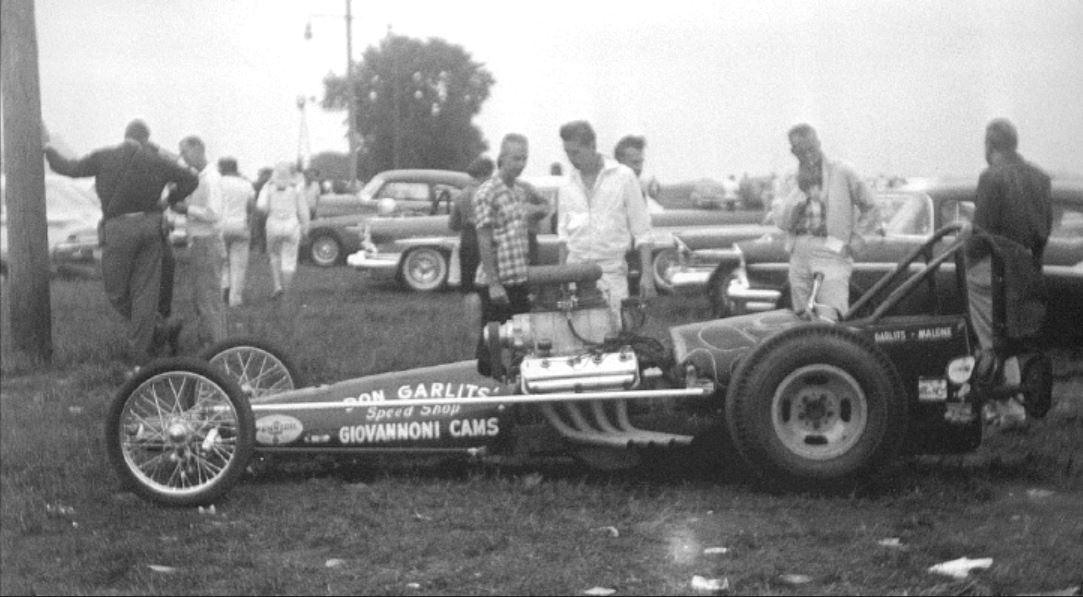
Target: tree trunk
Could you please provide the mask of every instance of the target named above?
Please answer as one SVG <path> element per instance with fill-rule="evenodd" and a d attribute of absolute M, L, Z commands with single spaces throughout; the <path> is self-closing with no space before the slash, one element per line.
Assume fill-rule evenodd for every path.
<path fill-rule="evenodd" d="M 32 0 L 0 1 L 0 60 L 2 64 L 3 138 L 3 164 L 6 180 L 7 233 L 9 246 L 6 307 L 14 348 L 47 363 L 52 354 L 49 276 L 49 252 L 47 232 L 43 158 L 41 148 L 42 133 L 37 44 Z"/>

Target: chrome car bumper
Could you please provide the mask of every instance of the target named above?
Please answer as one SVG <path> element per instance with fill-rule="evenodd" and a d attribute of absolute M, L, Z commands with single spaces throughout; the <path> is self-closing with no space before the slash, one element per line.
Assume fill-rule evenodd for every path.
<path fill-rule="evenodd" d="M 366 271 L 375 276 L 394 276 L 398 271 L 402 256 L 402 253 L 380 253 L 361 250 L 347 256 L 346 261 L 348 265 L 357 269 Z"/>
<path fill-rule="evenodd" d="M 751 288 L 747 277 L 743 271 L 739 271 L 732 277 L 724 290 L 725 301 L 733 305 L 732 309 L 733 313 L 743 313 L 774 310 L 782 294 L 779 290 L 773 289 Z"/>

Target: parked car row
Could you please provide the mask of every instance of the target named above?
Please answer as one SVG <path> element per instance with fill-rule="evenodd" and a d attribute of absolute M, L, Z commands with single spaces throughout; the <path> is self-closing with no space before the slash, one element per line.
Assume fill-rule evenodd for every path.
<path fill-rule="evenodd" d="M 345 263 L 345 257 L 361 249 L 361 235 L 365 221 L 376 216 L 381 199 L 393 199 L 397 213 L 415 215 L 450 214 L 451 199 L 472 180 L 465 172 L 441 170 L 390 170 L 373 177 L 362 189 L 358 195 L 342 195 L 322 196 L 317 207 L 317 217 L 310 223 L 308 236 L 301 246 L 301 255 L 320 267 L 329 267 Z"/>
<path fill-rule="evenodd" d="M 461 284 L 458 274 L 458 235 L 448 228 L 448 217 L 440 204 L 439 215 L 417 216 L 407 211 L 388 217 L 370 217 L 351 231 L 361 238 L 361 249 L 348 256 L 348 264 L 377 278 L 395 278 L 407 288 L 416 291 L 431 291 Z M 759 212 L 706 211 L 694 209 L 667 210 L 650 199 L 655 251 L 650 270 L 658 287 L 663 293 L 670 289 L 665 273 L 677 259 L 673 234 L 676 230 L 692 230 L 708 227 L 718 230 L 731 242 L 762 235 L 767 228 L 758 223 L 763 217 Z M 555 212 L 547 231 L 539 236 L 539 263 L 552 264 L 557 262 L 559 245 L 555 231 Z M 556 206 L 558 190 L 566 179 L 555 176 L 523 178 Z"/>
<path fill-rule="evenodd" d="M 723 229 L 680 232 L 675 242 L 680 256 L 680 263 L 666 273 L 683 292 L 705 292 L 716 317 L 789 307 L 788 264 L 784 234 L 779 230 L 752 240 L 729 244 Z M 884 235 L 868 237 L 865 248 L 855 256 L 854 272 L 851 278 L 851 297 L 858 297 L 906 255 L 924 242 L 934 231 L 952 223 L 969 222 L 974 210 L 975 181 L 919 181 L 900 190 L 877 195 L 883 219 Z M 1079 323 L 1083 310 L 1083 181 L 1053 180 L 1053 226 L 1044 255 L 1043 273 L 1049 297 L 1045 337 L 1055 344 L 1083 344 L 1083 327 Z M 959 308 L 965 299 L 954 290 L 955 265 L 948 263 L 942 266 L 933 288 L 914 294 L 910 301 L 898 307 L 903 311 L 930 307 Z M 947 237 L 933 249 L 938 250 L 952 241 L 954 237 Z"/>

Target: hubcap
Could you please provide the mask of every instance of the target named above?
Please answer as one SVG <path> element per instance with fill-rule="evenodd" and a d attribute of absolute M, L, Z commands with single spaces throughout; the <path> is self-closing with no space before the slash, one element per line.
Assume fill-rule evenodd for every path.
<path fill-rule="evenodd" d="M 818 364 L 800 368 L 788 375 L 779 385 L 773 397 L 771 408 L 772 424 L 777 437 L 788 450 L 801 457 L 814 460 L 826 460 L 843 455 L 861 439 L 868 422 L 868 407 L 865 395 L 857 381 L 846 371 L 832 365 Z"/>

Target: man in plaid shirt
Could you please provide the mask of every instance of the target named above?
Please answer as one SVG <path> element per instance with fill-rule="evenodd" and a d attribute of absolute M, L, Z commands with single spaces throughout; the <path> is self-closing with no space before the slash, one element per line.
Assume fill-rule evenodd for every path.
<path fill-rule="evenodd" d="M 526 282 L 529 262 L 528 220 L 544 217 L 548 208 L 527 202 L 530 189 L 517 180 L 524 169 L 528 158 L 528 141 L 523 135 L 509 134 L 502 140 L 497 173 L 478 189 L 474 202 L 478 247 L 481 265 L 476 274 L 476 282 L 481 302 L 481 322 L 483 331 L 488 322 L 505 322 L 517 314 L 529 312 L 530 304 Z M 477 349 L 478 369 L 481 374 L 490 376 L 490 355 L 483 337 L 479 337 Z"/>

